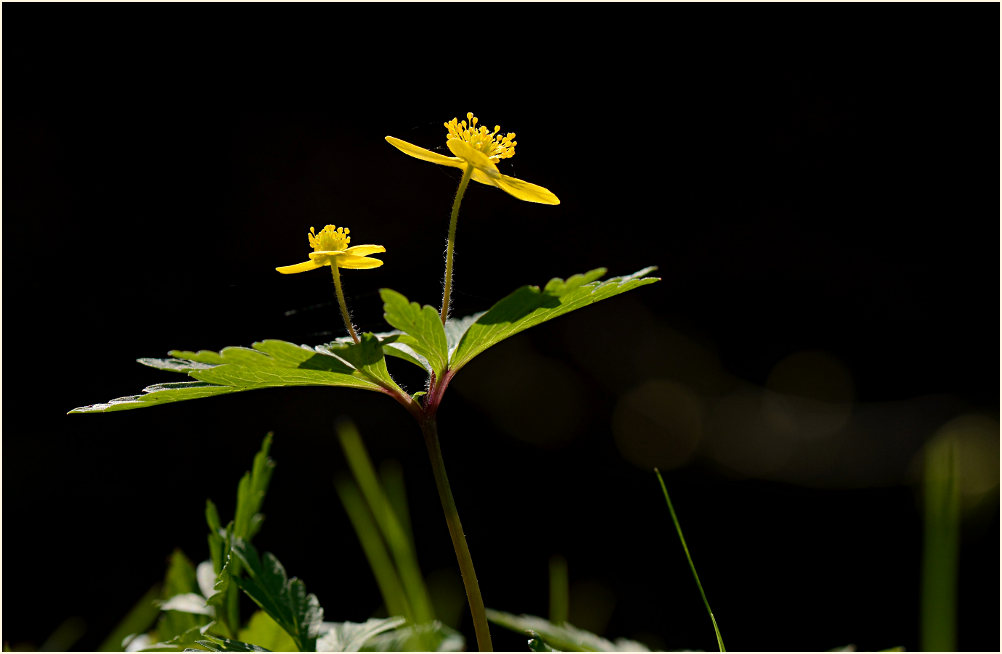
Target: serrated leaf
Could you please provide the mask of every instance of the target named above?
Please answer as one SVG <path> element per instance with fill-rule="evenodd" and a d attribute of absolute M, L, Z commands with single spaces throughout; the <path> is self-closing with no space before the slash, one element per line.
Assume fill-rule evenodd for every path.
<path fill-rule="evenodd" d="M 253 546 L 239 538 L 233 538 L 232 551 L 241 562 L 244 569 L 249 576 L 233 577 L 233 581 L 263 610 L 286 631 L 296 644 L 299 651 L 314 651 L 324 613 L 315 595 L 307 594 L 303 582 L 297 579 L 289 579 L 284 568 L 274 555 L 266 553 L 261 558 Z"/>
<path fill-rule="evenodd" d="M 168 371 L 184 373 L 196 381 L 155 384 L 144 389 L 143 394 L 123 397 L 106 402 L 75 408 L 70 413 L 103 412 L 130 409 L 262 388 L 294 386 L 337 386 L 382 391 L 382 386 L 341 359 L 311 348 L 277 340 L 268 340 L 252 344 L 252 348 L 228 347 L 218 353 L 206 351 L 195 352 L 171 351 L 171 359 L 140 359 L 142 363 Z"/>
<path fill-rule="evenodd" d="M 318 652 L 358 652 L 372 637 L 403 625 L 406 620 L 402 617 L 391 617 L 383 619 L 373 618 L 363 623 L 345 622 L 323 624 L 324 634 L 317 640 L 316 647 Z"/>
<path fill-rule="evenodd" d="M 219 364 L 212 364 L 177 358 L 143 358 L 137 359 L 137 362 L 150 367 L 166 371 L 186 373 L 195 370 L 207 369 Z"/>
<path fill-rule="evenodd" d="M 465 639 L 462 634 L 436 620 L 432 622 L 418 625 L 405 625 L 400 628 L 377 635 L 367 641 L 361 651 L 387 652 L 392 651 L 412 651 L 415 646 L 419 646 L 421 651 L 456 652 L 465 650 Z"/>
<path fill-rule="evenodd" d="M 268 433 L 264 439 L 261 448 L 255 456 L 252 470 L 243 476 L 238 486 L 237 501 L 234 520 L 234 533 L 237 537 L 248 540 L 255 535 L 263 519 L 259 512 L 268 487 L 275 463 L 268 455 L 272 441 L 272 434 Z"/>
<path fill-rule="evenodd" d="M 421 306 L 415 302 L 409 302 L 405 296 L 390 289 L 380 289 L 380 295 L 384 302 L 384 317 L 389 324 L 403 332 L 398 342 L 408 345 L 418 354 L 426 359 L 435 375 L 440 378 L 448 363 L 448 345 L 445 331 L 438 311 L 429 305 Z"/>
<path fill-rule="evenodd" d="M 237 637 L 240 624 L 239 605 L 239 590 L 231 584 L 232 577 L 240 573 L 240 561 L 231 554 L 231 545 L 236 538 L 248 542 L 259 530 L 264 516 L 259 512 L 275 465 L 269 454 L 273 436 L 270 432 L 263 439 L 260 449 L 255 456 L 251 471 L 244 474 L 238 485 L 235 518 L 223 530 L 216 506 L 208 499 L 206 505 L 206 518 L 209 529 L 208 539 L 212 563 L 199 566 L 198 584 L 228 637 Z"/>
<path fill-rule="evenodd" d="M 105 403 L 99 403 L 76 408 L 68 413 L 81 413 L 106 412 L 130 409 L 215 396 L 230 393 L 240 389 L 199 382 L 172 382 L 152 385 L 144 388 L 141 395 L 126 396 L 113 399 Z"/>
<path fill-rule="evenodd" d="M 651 266 L 628 276 L 610 278 L 605 281 L 596 281 L 606 272 L 604 268 L 596 269 L 582 275 L 575 275 L 565 280 L 554 277 L 542 290 L 534 286 L 524 286 L 503 299 L 474 321 L 464 333 L 448 364 L 451 371 L 455 372 L 477 355 L 499 342 L 524 330 L 575 310 L 615 296 L 638 287 L 656 282 L 659 278 L 643 276 L 655 269 Z"/>
<path fill-rule="evenodd" d="M 562 651 L 636 651 L 646 652 L 651 650 L 637 641 L 622 639 L 613 642 L 567 623 L 554 624 L 540 617 L 529 615 L 516 615 L 487 608 L 486 613 L 489 621 L 514 631 L 526 634 L 530 639 L 535 638 L 540 640 L 552 649 Z"/>

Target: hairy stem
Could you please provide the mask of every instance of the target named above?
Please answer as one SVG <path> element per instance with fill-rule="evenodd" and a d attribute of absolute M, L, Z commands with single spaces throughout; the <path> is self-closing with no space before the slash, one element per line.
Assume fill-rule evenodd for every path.
<path fill-rule="evenodd" d="M 452 281 L 453 255 L 459 209 L 464 194 L 472 175 L 473 167 L 467 163 L 453 203 L 448 234 L 445 276 L 441 314 L 441 319 L 444 325 L 447 319 L 450 308 Z"/>
<path fill-rule="evenodd" d="M 471 611 L 479 650 L 483 652 L 493 650 L 485 609 L 475 571 L 446 472 L 440 448 L 436 421 L 434 417 L 427 417 L 421 421 L 421 425 L 429 455 L 435 480 L 460 568 L 463 581 Z"/>
<path fill-rule="evenodd" d="M 332 263 L 331 266 L 337 297 L 344 322 L 355 344 L 359 344 L 360 340 L 352 325 L 350 317 L 347 308 L 340 279 L 339 269 L 336 263 Z"/>

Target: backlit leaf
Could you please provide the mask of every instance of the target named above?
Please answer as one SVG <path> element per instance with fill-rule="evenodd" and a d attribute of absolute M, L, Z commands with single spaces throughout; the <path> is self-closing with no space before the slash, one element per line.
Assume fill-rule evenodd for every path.
<path fill-rule="evenodd" d="M 363 371 L 356 370 L 344 360 L 327 352 L 278 340 L 268 340 L 252 344 L 252 348 L 228 347 L 217 353 L 209 351 L 172 351 L 169 359 L 139 359 L 140 363 L 163 370 L 187 374 L 193 381 L 156 384 L 145 388 L 142 395 L 128 396 L 74 409 L 70 413 L 104 412 L 136 408 L 262 388 L 296 386 L 339 386 L 381 391 L 381 384 Z M 371 368 L 379 364 L 363 358 L 364 365 Z"/>
<path fill-rule="evenodd" d="M 655 269 L 651 266 L 628 276 L 610 278 L 605 281 L 596 281 L 606 272 L 604 268 L 596 269 L 582 275 L 575 275 L 565 280 L 554 277 L 542 290 L 534 286 L 524 286 L 503 299 L 473 321 L 462 335 L 449 363 L 449 369 L 455 372 L 477 355 L 499 342 L 533 326 L 636 288 L 659 281 L 656 277 L 644 277 Z"/>
<path fill-rule="evenodd" d="M 446 335 L 438 311 L 429 305 L 421 306 L 415 302 L 410 302 L 401 293 L 388 289 L 381 289 L 380 294 L 384 302 L 384 317 L 389 324 L 403 332 L 398 342 L 408 345 L 428 362 L 435 375 L 440 378 L 448 363 L 448 347 Z"/>

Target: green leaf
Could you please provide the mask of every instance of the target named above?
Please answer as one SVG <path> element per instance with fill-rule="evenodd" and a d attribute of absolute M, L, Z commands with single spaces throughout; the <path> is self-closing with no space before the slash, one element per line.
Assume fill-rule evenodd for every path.
<path fill-rule="evenodd" d="M 323 611 L 315 595 L 306 593 L 305 586 L 300 579 L 289 579 L 283 566 L 272 554 L 266 553 L 260 558 L 254 547 L 242 539 L 234 538 L 232 550 L 241 562 L 249 577 L 232 577 L 233 581 L 263 610 L 279 624 L 291 637 L 300 651 L 314 651 L 323 618 Z"/>
<path fill-rule="evenodd" d="M 449 354 L 450 358 L 457 348 L 462 338 L 469 329 L 485 312 L 481 312 L 460 318 L 449 318 L 444 326 Z"/>
<path fill-rule="evenodd" d="M 430 373 L 432 369 L 425 358 L 419 354 L 410 346 L 398 340 L 404 335 L 400 330 L 392 330 L 372 334 L 378 338 L 383 348 L 384 355 L 404 360 Z M 336 345 L 344 345 L 354 343 L 350 336 L 340 337 L 332 342 L 322 346 L 317 346 L 318 352 Z"/>
<path fill-rule="evenodd" d="M 271 478 L 275 463 L 268 455 L 272 441 L 273 434 L 269 432 L 265 437 L 259 451 L 255 456 L 252 470 L 243 476 L 238 487 L 237 502 L 234 521 L 234 533 L 237 537 L 248 540 L 254 536 L 260 528 L 263 518 L 259 512 Z"/>
<path fill-rule="evenodd" d="M 268 340 L 252 344 L 252 348 L 228 347 L 219 352 L 202 351 L 198 352 L 172 351 L 169 359 L 139 359 L 139 363 L 163 370 L 188 374 L 194 381 L 157 384 L 145 388 L 142 395 L 135 395 L 73 409 L 70 413 L 103 412 L 130 409 L 262 388 L 296 386 L 339 386 L 378 391 L 384 390 L 380 384 L 364 372 L 354 369 L 344 360 L 327 352 L 278 340 Z"/>
<path fill-rule="evenodd" d="M 264 611 L 257 611 L 251 617 L 246 627 L 239 631 L 238 639 L 246 643 L 251 643 L 269 650 L 278 652 L 291 651 L 296 647 L 295 643 L 289 635 Z"/>
<path fill-rule="evenodd" d="M 384 351 L 379 338 L 373 333 L 364 333 L 359 343 L 333 344 L 326 346 L 319 346 L 317 350 L 340 358 L 346 361 L 356 370 L 362 373 L 370 379 L 385 388 L 392 389 L 402 394 L 402 389 L 397 385 L 388 372 L 384 356 Z"/>
<path fill-rule="evenodd" d="M 385 356 L 401 359 L 429 373 L 433 372 L 432 367 L 428 365 L 428 360 L 417 353 L 409 346 L 400 342 L 400 338 L 405 334 L 399 330 L 393 330 L 389 332 L 381 332 L 373 334 L 379 341 Z M 355 343 L 351 337 L 341 337 L 324 346 L 318 346 L 316 351 L 321 352 L 335 346 L 344 346 Z"/>
<path fill-rule="evenodd" d="M 209 529 L 208 541 L 212 561 L 211 570 L 200 571 L 204 577 L 213 578 L 203 580 L 200 587 L 207 598 L 207 604 L 215 609 L 216 615 L 227 636 L 237 637 L 240 624 L 239 607 L 239 590 L 231 585 L 231 578 L 240 573 L 240 562 L 231 555 L 232 544 L 236 538 L 248 542 L 260 528 L 264 518 L 260 511 L 275 464 L 269 456 L 273 435 L 269 432 L 263 440 L 260 448 L 254 459 L 252 469 L 241 478 L 238 486 L 235 518 L 223 529 L 215 505 L 208 499 L 206 506 L 206 518 Z"/>
<path fill-rule="evenodd" d="M 143 389 L 143 394 L 122 397 L 113 399 L 106 403 L 101 403 L 84 406 L 73 409 L 70 413 L 81 413 L 104 412 L 123 410 L 215 396 L 230 393 L 240 389 L 210 384 L 202 382 L 173 382 L 150 385 Z"/>
<path fill-rule="evenodd" d="M 381 289 L 380 294 L 384 302 L 384 317 L 389 324 L 403 332 L 399 342 L 407 345 L 427 361 L 435 375 L 440 378 L 448 365 L 448 345 L 445 331 L 438 311 L 429 305 L 422 307 L 417 303 L 408 301 L 406 297 L 399 293 L 390 289 Z"/>
<path fill-rule="evenodd" d="M 218 576 L 225 566 L 227 554 L 227 549 L 225 539 L 225 532 L 222 528 L 217 509 L 211 500 L 207 500 L 205 513 L 207 522 L 209 529 L 208 540 L 208 544 L 214 572 Z M 212 594 L 206 597 L 212 598 Z M 217 592 L 222 589 L 216 588 Z"/>
<path fill-rule="evenodd" d="M 198 593 L 199 588 L 194 566 L 182 552 L 176 549 L 171 556 L 164 582 L 162 596 L 166 600 L 159 605 L 162 612 L 156 627 L 157 636 L 162 640 L 169 639 L 208 622 L 207 615 L 212 615 L 203 596 Z"/>
<path fill-rule="evenodd" d="M 417 625 L 408 624 L 400 628 L 382 633 L 371 638 L 362 646 L 362 651 L 386 652 L 391 651 L 413 651 L 415 646 L 420 647 L 420 651 L 456 652 L 465 650 L 465 639 L 462 634 L 436 620 L 431 622 Z"/>
<path fill-rule="evenodd" d="M 487 619 L 494 623 L 514 631 L 524 633 L 531 639 L 537 639 L 554 650 L 563 651 L 622 651 L 645 652 L 650 651 L 648 647 L 638 642 L 625 639 L 618 639 L 613 642 L 567 623 L 556 625 L 540 617 L 523 614 L 519 616 L 487 608 Z"/>
<path fill-rule="evenodd" d="M 392 617 L 383 619 L 374 618 L 362 623 L 345 622 L 337 623 L 324 623 L 324 627 L 329 629 L 317 640 L 316 647 L 318 652 L 358 652 L 372 637 L 405 624 L 405 617 Z"/>
<path fill-rule="evenodd" d="M 462 335 L 458 345 L 451 356 L 449 366 L 452 371 L 457 371 L 474 357 L 495 344 L 524 330 L 549 320 L 639 287 L 656 282 L 659 278 L 643 276 L 655 269 L 651 266 L 628 276 L 616 277 L 601 282 L 596 281 L 607 272 L 603 267 L 581 275 L 575 275 L 565 280 L 554 278 L 541 290 L 535 286 L 524 286 L 503 299 L 473 321 Z"/>

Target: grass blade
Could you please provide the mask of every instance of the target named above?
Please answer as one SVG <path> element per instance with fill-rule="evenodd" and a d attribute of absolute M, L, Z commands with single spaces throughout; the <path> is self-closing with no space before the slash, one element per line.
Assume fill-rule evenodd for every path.
<path fill-rule="evenodd" d="M 552 624 L 563 624 L 568 621 L 569 611 L 569 588 L 567 562 L 562 556 L 554 555 L 549 561 L 549 580 L 550 586 L 549 609 L 549 619 Z"/>
<path fill-rule="evenodd" d="M 674 508 L 672 504 L 662 477 L 659 471 L 655 467 L 654 471 L 657 476 L 664 494 L 671 516 L 693 575 L 701 596 L 714 628 L 719 649 L 720 652 L 726 652 L 725 646 L 713 613 L 711 609 L 700 581 L 685 540 L 682 531 L 681 527 Z"/>
<path fill-rule="evenodd" d="M 924 487 L 924 541 L 923 545 L 921 623 L 920 643 L 922 651 L 956 651 L 956 614 L 959 535 L 959 494 L 957 472 L 956 444 L 953 438 L 944 438 L 930 444 L 925 454 Z"/>

